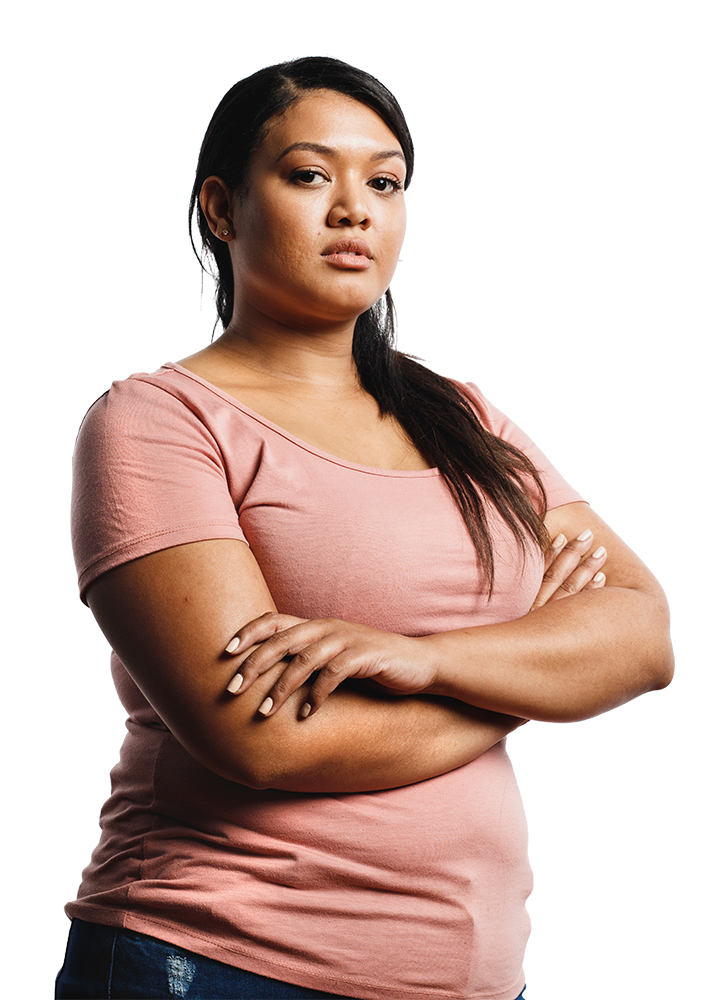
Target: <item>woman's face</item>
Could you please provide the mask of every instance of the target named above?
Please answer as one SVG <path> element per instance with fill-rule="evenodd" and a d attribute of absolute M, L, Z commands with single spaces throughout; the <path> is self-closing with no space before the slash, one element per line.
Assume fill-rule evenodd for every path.
<path fill-rule="evenodd" d="M 236 281 L 236 302 L 241 312 L 259 313 L 297 329 L 334 325 L 352 321 L 380 298 L 391 282 L 404 236 L 406 220 L 403 186 L 407 169 L 399 142 L 383 120 L 367 106 L 334 91 L 317 91 L 301 99 L 271 125 L 267 137 L 250 161 L 246 189 L 242 196 L 234 195 L 230 209 L 235 237 L 230 243 Z"/>

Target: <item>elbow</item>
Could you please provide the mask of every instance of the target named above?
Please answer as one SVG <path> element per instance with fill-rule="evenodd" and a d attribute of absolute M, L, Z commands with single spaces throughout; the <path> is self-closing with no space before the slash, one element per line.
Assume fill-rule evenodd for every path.
<path fill-rule="evenodd" d="M 647 690 L 651 691 L 665 689 L 671 682 L 674 675 L 674 654 L 671 643 L 668 636 L 666 643 L 659 656 L 651 666 L 650 684 Z"/>
<path fill-rule="evenodd" d="M 251 756 L 248 760 L 240 760 L 233 769 L 234 777 L 231 779 L 252 789 L 261 791 L 271 789 L 289 790 L 297 787 L 296 782 L 299 778 L 290 762 L 278 753 L 262 753 Z"/>
<path fill-rule="evenodd" d="M 666 688 L 674 677 L 674 654 L 671 641 L 669 607 L 665 596 L 659 589 L 658 592 L 640 596 L 639 614 L 631 618 L 628 631 L 620 653 L 623 662 L 625 685 L 625 701 L 645 693 Z"/>
<path fill-rule="evenodd" d="M 324 764 L 320 767 L 298 767 L 295 762 L 277 755 L 265 758 L 261 756 L 248 760 L 242 760 L 223 772 L 224 776 L 235 782 L 258 791 L 273 790 L 303 792 L 326 791 L 332 788 L 329 764 Z"/>
<path fill-rule="evenodd" d="M 244 695 L 219 697 L 218 705 L 210 701 L 203 711 L 182 714 L 173 725 L 167 720 L 169 727 L 185 748 L 198 762 L 220 777 L 258 791 L 277 788 L 289 789 L 292 781 L 297 780 L 311 757 L 318 754 L 320 742 L 309 738 L 304 723 L 299 719 L 300 697 L 296 692 L 274 717 L 263 717 L 257 710 L 265 696 L 269 678 L 260 688 L 257 684 Z"/>
<path fill-rule="evenodd" d="M 220 760 L 212 760 L 211 769 L 222 776 L 232 781 L 258 791 L 279 788 L 286 788 L 291 776 L 289 760 L 279 748 L 271 745 L 271 741 L 266 740 L 264 744 L 256 746 L 243 746 L 240 750 L 229 755 L 222 755 Z"/>
<path fill-rule="evenodd" d="M 273 788 L 273 789 L 282 787 L 277 780 L 272 779 L 265 772 L 259 771 L 251 771 L 247 773 L 243 772 L 240 776 L 231 778 L 232 780 L 253 790 L 260 791 L 264 791 Z"/>
<path fill-rule="evenodd" d="M 189 732 L 173 729 L 173 733 L 184 748 L 198 763 L 221 778 L 257 791 L 280 787 L 279 782 L 288 768 L 290 755 L 280 741 L 271 739 L 272 733 L 236 732 L 227 727 L 222 730 L 217 726 L 211 734 L 212 738 L 206 738 L 205 732 Z"/>
<path fill-rule="evenodd" d="M 671 638 L 669 610 L 666 598 L 662 594 L 650 627 L 650 634 L 652 638 L 648 660 L 648 685 L 645 690 L 650 691 L 665 689 L 673 680 L 675 661 Z"/>
<path fill-rule="evenodd" d="M 218 757 L 213 754 L 199 754 L 194 751 L 192 755 L 205 767 L 222 778 L 258 791 L 281 787 L 280 783 L 281 769 L 271 765 L 259 755 L 242 755 L 239 760 L 235 755 Z"/>

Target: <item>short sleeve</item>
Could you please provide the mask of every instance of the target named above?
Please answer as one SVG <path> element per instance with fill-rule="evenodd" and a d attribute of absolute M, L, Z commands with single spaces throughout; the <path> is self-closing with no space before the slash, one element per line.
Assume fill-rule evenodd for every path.
<path fill-rule="evenodd" d="M 482 423 L 488 431 L 517 448 L 529 458 L 539 473 L 546 493 L 548 509 L 574 502 L 583 501 L 583 497 L 573 489 L 538 447 L 520 427 L 488 401 L 473 383 L 455 383 L 474 406 Z"/>
<path fill-rule="evenodd" d="M 136 378 L 117 383 L 89 409 L 78 434 L 73 461 L 72 538 L 82 600 L 88 585 L 101 574 L 135 558 L 176 545 L 216 538 L 245 540 L 230 493 L 220 447 L 203 422 L 187 404 L 156 384 Z"/>

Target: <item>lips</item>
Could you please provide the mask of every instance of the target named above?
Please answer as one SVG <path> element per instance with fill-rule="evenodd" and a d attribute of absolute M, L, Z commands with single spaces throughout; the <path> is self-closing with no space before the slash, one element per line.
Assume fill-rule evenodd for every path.
<path fill-rule="evenodd" d="M 359 255 L 372 259 L 372 254 L 369 246 L 365 241 L 358 239 L 342 239 L 323 252 L 323 256 L 330 256 L 337 254 Z"/>
<path fill-rule="evenodd" d="M 338 267 L 349 269 L 365 269 L 371 266 L 372 260 L 372 253 L 370 247 L 365 241 L 358 239 L 341 239 L 326 249 L 322 254 L 324 260 Z"/>

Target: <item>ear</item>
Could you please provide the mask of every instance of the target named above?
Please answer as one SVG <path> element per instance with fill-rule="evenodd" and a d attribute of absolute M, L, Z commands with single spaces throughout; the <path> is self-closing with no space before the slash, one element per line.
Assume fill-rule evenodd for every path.
<path fill-rule="evenodd" d="M 235 237 L 235 231 L 230 214 L 231 194 L 223 180 L 216 176 L 211 176 L 203 182 L 199 198 L 200 205 L 212 232 L 217 238 L 226 242 L 231 242 Z"/>

